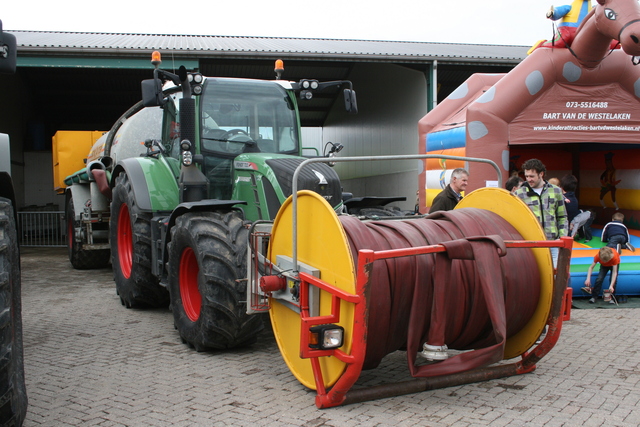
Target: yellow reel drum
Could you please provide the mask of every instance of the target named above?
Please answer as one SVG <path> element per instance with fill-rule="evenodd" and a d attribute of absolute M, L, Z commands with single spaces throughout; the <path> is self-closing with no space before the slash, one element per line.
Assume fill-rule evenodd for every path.
<path fill-rule="evenodd" d="M 535 241 L 545 241 L 546 237 L 543 230 L 535 216 L 524 202 L 506 190 L 498 188 L 480 188 L 465 196 L 455 208 L 476 208 L 488 210 L 502 217 L 515 228 L 524 240 Z M 550 310 L 553 291 L 554 271 L 549 249 L 545 248 L 533 248 L 532 250 L 537 263 L 540 276 L 540 293 L 538 305 L 531 319 L 523 329 L 507 340 L 505 347 L 505 360 L 524 354 L 534 344 L 544 329 Z"/>
<path fill-rule="evenodd" d="M 320 270 L 320 279 L 348 293 L 355 294 L 355 269 L 345 232 L 332 207 L 317 193 L 307 190 L 298 192 L 298 242 L 297 253 L 298 261 Z M 301 327 L 300 314 L 272 297 L 270 315 L 274 334 L 284 360 L 296 378 L 308 388 L 316 389 L 315 382 L 310 360 L 300 358 L 300 341 Z M 276 255 L 292 256 L 293 229 L 292 224 L 293 205 L 291 196 L 285 202 L 279 211 L 274 223 L 269 249 L 269 257 L 272 262 L 276 263 Z M 344 328 L 344 345 L 341 349 L 346 353 L 351 353 L 354 305 L 341 300 L 341 318 L 338 324 Z M 333 385 L 345 370 L 346 364 L 334 357 L 321 357 L 320 362 L 326 387 Z M 331 294 L 320 290 L 320 315 L 329 315 L 331 308 Z"/>

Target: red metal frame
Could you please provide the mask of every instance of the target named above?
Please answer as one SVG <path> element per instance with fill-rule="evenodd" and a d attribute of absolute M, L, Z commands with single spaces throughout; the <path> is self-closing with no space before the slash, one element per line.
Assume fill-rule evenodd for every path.
<path fill-rule="evenodd" d="M 551 307 L 547 322 L 548 330 L 541 343 L 522 355 L 522 359 L 518 362 L 481 368 L 442 377 L 426 378 L 417 378 L 408 382 L 383 385 L 367 389 L 351 390 L 361 373 L 365 356 L 370 288 L 370 276 L 374 261 L 392 258 L 444 252 L 444 246 L 437 245 L 381 251 L 359 250 L 356 283 L 356 295 L 350 294 L 308 274 L 300 272 L 301 358 L 310 358 L 317 390 L 316 402 L 317 408 L 324 408 L 433 389 L 447 387 L 531 372 L 537 368 L 535 364 L 551 350 L 559 338 L 567 302 L 564 297 L 569 277 L 569 268 L 573 239 L 567 236 L 555 241 L 504 241 L 507 248 L 559 248 L 558 266 L 555 277 Z M 355 304 L 351 355 L 339 349 L 319 350 L 309 348 L 309 340 L 310 328 L 316 325 L 339 322 L 341 300 Z M 331 315 L 311 317 L 309 313 L 309 285 L 315 286 L 332 295 Z M 324 385 L 322 370 L 318 357 L 333 356 L 347 364 L 345 371 L 328 391 Z"/>
<path fill-rule="evenodd" d="M 562 320 L 565 321 L 569 321 L 571 318 L 571 314 L 573 289 L 571 287 L 567 287 L 565 291 L 564 296 L 562 312 L 563 317 Z"/>
<path fill-rule="evenodd" d="M 267 312 L 270 308 L 268 296 L 260 293 L 259 280 L 260 276 L 259 271 L 259 261 L 256 253 L 259 239 L 262 238 L 270 238 L 272 233 L 266 232 L 260 232 L 254 231 L 251 235 L 251 240 L 250 245 L 253 252 L 251 256 L 255 259 L 250 263 L 249 268 L 253 265 L 252 276 L 252 281 L 250 284 L 251 291 L 249 296 L 251 309 L 256 312 Z M 269 275 L 271 272 L 271 264 L 266 262 L 265 261 L 264 266 L 266 274 L 264 275 Z"/>

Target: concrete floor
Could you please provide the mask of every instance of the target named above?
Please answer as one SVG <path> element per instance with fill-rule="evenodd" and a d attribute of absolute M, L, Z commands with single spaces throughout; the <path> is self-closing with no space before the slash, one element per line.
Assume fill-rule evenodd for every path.
<path fill-rule="evenodd" d="M 305 388 L 294 378 L 280 356 L 271 331 L 267 329 L 252 348 L 223 352 L 198 353 L 182 344 L 173 326 L 172 316 L 168 309 L 146 310 L 124 309 L 116 295 L 111 270 L 79 271 L 71 269 L 65 249 L 42 249 L 22 248 L 25 367 L 29 405 L 25 426 L 306 426 L 484 426 L 640 426 L 640 310 L 621 307 L 613 310 L 573 310 L 570 322 L 565 322 L 559 342 L 533 373 L 519 376 L 321 410 L 314 406 L 315 392 Z M 359 386 L 409 379 L 405 353 L 397 352 L 386 357 L 380 367 L 362 374 Z"/>

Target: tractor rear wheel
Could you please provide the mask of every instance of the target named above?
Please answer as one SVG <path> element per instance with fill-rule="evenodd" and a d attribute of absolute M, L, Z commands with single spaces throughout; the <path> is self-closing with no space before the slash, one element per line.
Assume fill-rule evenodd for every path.
<path fill-rule="evenodd" d="M 83 243 L 76 241 L 76 231 L 80 226 L 80 221 L 75 221 L 74 202 L 70 196 L 65 214 L 67 229 L 67 244 L 69 260 L 75 269 L 94 269 L 106 267 L 109 261 L 109 249 L 91 250 L 83 249 Z"/>
<path fill-rule="evenodd" d="M 24 375 L 21 304 L 21 285 L 19 252 L 14 212 L 10 200 L 0 197 L 0 425 L 22 425 L 27 410 L 27 398 Z"/>
<path fill-rule="evenodd" d="M 252 344 L 256 341 L 258 332 L 264 327 L 261 315 L 246 315 L 246 283 L 240 280 L 246 277 L 248 232 L 241 214 L 235 211 L 225 212 L 208 212 L 188 213 L 178 217 L 171 233 L 168 264 L 171 302 L 175 325 L 183 341 L 199 351 L 210 349 L 224 349 Z"/>
<path fill-rule="evenodd" d="M 115 284 L 122 303 L 126 308 L 147 306 L 154 307 L 164 307 L 168 305 L 169 295 L 166 289 L 160 285 L 158 279 L 151 272 L 151 213 L 141 211 L 135 200 L 131 183 L 126 173 L 122 173 L 116 179 L 116 183 L 112 193 L 110 228 L 110 242 Z"/>

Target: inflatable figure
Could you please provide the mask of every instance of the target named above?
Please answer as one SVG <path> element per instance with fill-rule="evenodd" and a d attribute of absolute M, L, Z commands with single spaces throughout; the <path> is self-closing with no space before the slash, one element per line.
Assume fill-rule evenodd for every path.
<path fill-rule="evenodd" d="M 622 181 L 620 180 L 616 180 L 616 170 L 613 164 L 612 158 L 614 154 L 610 152 L 605 155 L 605 170 L 600 177 L 601 189 L 599 199 L 602 207 L 606 207 L 604 200 L 604 196 L 609 192 L 611 193 L 611 198 L 616 210 L 620 209 L 619 208 L 616 201 L 616 185 Z"/>
<path fill-rule="evenodd" d="M 571 45 L 578 27 L 591 9 L 591 0 L 575 0 L 569 5 L 565 5 L 554 8 L 552 5 L 546 16 L 550 19 L 554 21 L 560 20 L 554 39 L 550 42 L 543 43 L 541 47 L 552 47 L 563 48 Z"/>
<path fill-rule="evenodd" d="M 547 12 L 546 17 L 554 21 L 560 20 L 554 39 L 552 41 L 544 40 L 540 40 L 529 49 L 528 54 L 530 54 L 536 49 L 540 47 L 551 48 L 565 48 L 570 46 L 574 38 L 578 28 L 591 9 L 591 0 L 574 0 L 571 5 L 565 5 L 555 8 L 552 5 Z"/>

